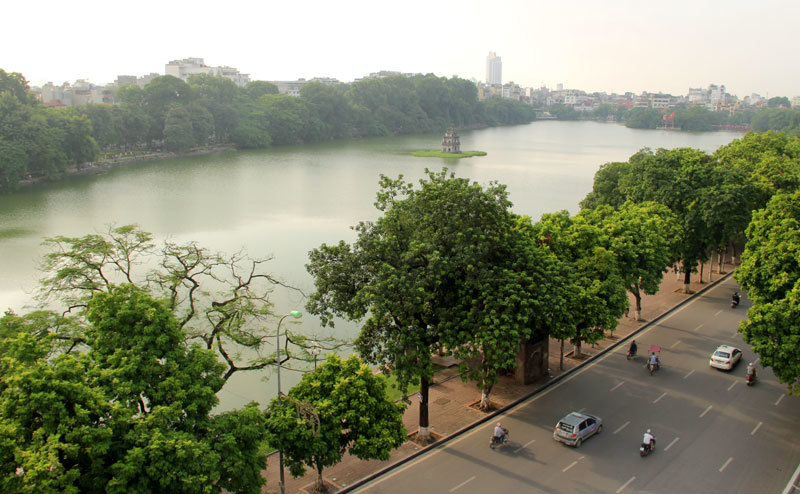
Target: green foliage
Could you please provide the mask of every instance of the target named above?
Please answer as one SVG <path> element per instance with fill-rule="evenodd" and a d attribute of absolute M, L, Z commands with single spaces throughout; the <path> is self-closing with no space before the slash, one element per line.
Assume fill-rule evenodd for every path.
<path fill-rule="evenodd" d="M 605 330 L 614 330 L 628 305 L 626 290 L 627 282 L 619 271 L 619 258 L 610 248 L 610 240 L 601 228 L 590 222 L 583 216 L 570 217 L 568 211 L 546 214 L 533 227 L 533 239 L 552 253 L 567 267 L 565 286 L 559 292 L 563 301 L 559 311 L 553 314 L 550 334 L 558 339 L 570 339 L 576 346 L 576 354 L 580 354 L 580 346 L 583 341 L 593 343 L 603 337 Z"/>
<path fill-rule="evenodd" d="M 320 487 L 323 468 L 337 464 L 347 452 L 363 460 L 370 459 L 388 460 L 390 452 L 404 442 L 406 433 L 402 420 L 404 407 L 387 398 L 385 378 L 381 375 L 372 373 L 371 369 L 354 356 L 344 360 L 331 353 L 324 363 L 312 372 L 305 374 L 300 382 L 289 391 L 288 397 L 272 400 L 266 424 L 269 442 L 273 447 L 281 449 L 285 456 L 285 462 L 294 477 L 302 476 L 308 466 L 318 473 Z"/>
<path fill-rule="evenodd" d="M 735 273 L 736 279 L 748 292 L 748 296 L 754 303 L 746 319 L 739 325 L 744 338 L 760 356 L 762 365 L 770 366 L 782 382 L 787 384 L 791 393 L 800 395 L 800 361 L 796 358 L 800 344 L 800 326 L 797 321 L 800 314 L 800 221 L 800 190 L 790 193 L 777 194 L 770 201 L 765 209 L 754 212 L 752 221 L 747 229 L 747 243 L 742 258 L 742 263 Z"/>
<path fill-rule="evenodd" d="M 64 334 L 55 326 L 61 318 L 36 312 L 22 317 L 9 314 L 0 320 L 0 336 L 3 350 L 0 371 L 0 488 L 4 492 L 222 492 L 258 493 L 263 482 L 260 474 L 265 466 L 265 418 L 254 403 L 237 411 L 211 417 L 210 411 L 217 403 L 216 392 L 222 387 L 225 366 L 218 361 L 214 352 L 185 344 L 182 332 L 168 305 L 129 284 L 93 294 L 88 305 L 88 318 L 80 348 L 57 351 Z"/>
<path fill-rule="evenodd" d="M 656 129 L 663 121 L 663 113 L 659 109 L 641 108 L 633 108 L 628 116 L 627 120 L 625 123 L 626 127 L 644 129 Z"/>
<path fill-rule="evenodd" d="M 776 108 L 783 107 L 787 108 L 790 107 L 790 102 L 788 97 L 782 96 L 784 97 L 775 97 L 769 98 L 767 102 L 769 108 Z"/>

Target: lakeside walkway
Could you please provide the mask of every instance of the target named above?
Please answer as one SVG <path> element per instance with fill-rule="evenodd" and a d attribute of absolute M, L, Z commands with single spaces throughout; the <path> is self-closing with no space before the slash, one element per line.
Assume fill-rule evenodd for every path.
<path fill-rule="evenodd" d="M 469 406 L 480 399 L 481 392 L 474 382 L 463 382 L 458 373 L 458 367 L 453 359 L 439 359 L 440 368 L 437 372 L 430 390 L 429 419 L 432 432 L 442 436 L 451 435 L 488 415 Z M 683 293 L 683 276 L 678 277 L 671 269 L 664 276 L 659 292 L 655 295 L 642 297 L 642 321 L 636 321 L 633 317 L 633 297 L 629 294 L 631 304 L 630 317 L 623 316 L 612 338 L 608 335 L 594 346 L 587 344 L 582 345 L 582 352 L 590 358 L 673 308 L 691 296 Z M 407 442 L 392 452 L 388 461 L 363 461 L 347 454 L 339 464 L 323 470 L 323 477 L 331 493 L 337 492 L 370 475 L 420 450 L 422 446 L 412 442 Z M 572 350 L 571 344 L 565 343 L 564 370 L 559 369 L 560 344 L 558 340 L 551 339 L 549 347 L 549 360 L 550 376 L 528 385 L 520 385 L 511 377 L 502 377 L 494 387 L 491 396 L 492 402 L 503 407 L 534 391 L 551 380 L 574 368 L 585 360 L 575 360 L 565 355 Z M 310 471 L 303 477 L 293 479 L 286 468 L 285 473 L 286 493 L 312 493 L 317 472 Z M 279 484 L 278 455 L 274 452 L 269 458 L 265 475 L 268 481 L 262 488 L 262 494 L 280 494 Z M 404 413 L 404 425 L 409 433 L 415 432 L 418 426 L 419 408 L 418 400 L 413 399 Z M 693 293 L 709 286 L 708 268 L 706 264 L 702 284 L 698 274 L 693 274 L 690 288 Z M 713 271 L 712 282 L 718 281 L 736 267 L 725 262 L 723 275 Z"/>

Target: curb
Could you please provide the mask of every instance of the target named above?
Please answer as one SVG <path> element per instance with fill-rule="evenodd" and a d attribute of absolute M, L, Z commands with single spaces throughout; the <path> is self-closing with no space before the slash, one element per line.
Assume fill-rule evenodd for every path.
<path fill-rule="evenodd" d="M 437 441 L 361 479 L 338 491 L 337 494 L 342 494 L 351 492 L 432 450 L 491 420 L 495 417 L 512 409 L 555 384 L 570 376 L 575 372 L 592 363 L 599 357 L 614 350 L 633 337 L 667 317 L 680 308 L 732 276 L 735 269 L 697 291 L 623 338 L 572 368 L 543 384 L 541 386 L 499 409 Z M 800 465 L 797 471 L 800 472 Z"/>

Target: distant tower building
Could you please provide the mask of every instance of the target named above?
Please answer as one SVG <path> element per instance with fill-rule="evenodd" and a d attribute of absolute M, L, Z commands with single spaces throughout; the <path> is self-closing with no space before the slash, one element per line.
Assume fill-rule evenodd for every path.
<path fill-rule="evenodd" d="M 442 142 L 442 153 L 460 153 L 460 137 L 455 131 L 454 127 L 452 125 L 447 131 L 444 136 Z"/>
<path fill-rule="evenodd" d="M 501 57 L 498 57 L 495 52 L 489 52 L 486 61 L 486 81 L 487 85 L 502 85 L 502 66 Z"/>

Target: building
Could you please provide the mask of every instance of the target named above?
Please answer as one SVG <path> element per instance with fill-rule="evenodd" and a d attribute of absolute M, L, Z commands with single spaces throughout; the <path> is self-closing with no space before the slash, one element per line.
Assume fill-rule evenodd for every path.
<path fill-rule="evenodd" d="M 800 96 L 793 96 L 791 100 L 791 107 L 794 108 L 800 108 Z"/>
<path fill-rule="evenodd" d="M 456 132 L 452 125 L 447 131 L 444 136 L 442 142 L 442 153 L 461 153 L 460 146 L 460 136 Z"/>
<path fill-rule="evenodd" d="M 186 81 L 190 75 L 199 74 L 205 74 L 224 77 L 230 79 L 238 86 L 243 87 L 250 81 L 249 74 L 242 74 L 235 68 L 224 66 L 211 67 L 204 64 L 204 59 L 200 58 L 188 58 L 180 60 L 174 60 L 165 65 L 165 74 L 179 78 Z"/>
<path fill-rule="evenodd" d="M 498 57 L 495 52 L 489 52 L 486 61 L 486 84 L 491 86 L 498 85 L 502 85 L 502 66 L 501 57 Z"/>

